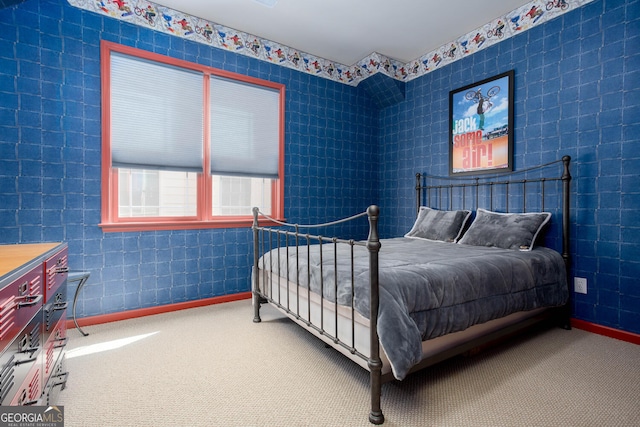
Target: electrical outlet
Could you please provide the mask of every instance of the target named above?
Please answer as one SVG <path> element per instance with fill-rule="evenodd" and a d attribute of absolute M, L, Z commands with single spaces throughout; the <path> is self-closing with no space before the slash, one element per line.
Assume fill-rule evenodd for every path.
<path fill-rule="evenodd" d="M 574 280 L 574 290 L 576 293 L 587 294 L 587 278 L 575 277 Z"/>

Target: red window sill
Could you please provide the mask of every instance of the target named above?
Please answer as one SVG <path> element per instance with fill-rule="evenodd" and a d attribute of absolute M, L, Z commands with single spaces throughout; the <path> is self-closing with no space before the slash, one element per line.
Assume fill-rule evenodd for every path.
<path fill-rule="evenodd" d="M 249 218 L 227 219 L 222 220 L 202 221 L 157 221 L 107 223 L 100 223 L 99 225 L 104 232 L 126 232 L 147 231 L 170 230 L 174 230 L 220 228 L 250 228 L 253 224 L 253 219 Z M 259 226 L 272 226 L 278 224 L 262 218 L 259 222 Z M 277 220 L 284 221 L 282 218 Z"/>

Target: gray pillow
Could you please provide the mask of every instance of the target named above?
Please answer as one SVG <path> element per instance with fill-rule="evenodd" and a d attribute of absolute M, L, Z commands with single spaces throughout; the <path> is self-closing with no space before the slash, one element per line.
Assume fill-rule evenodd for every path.
<path fill-rule="evenodd" d="M 465 210 L 446 211 L 429 208 L 422 206 L 420 209 L 416 220 L 411 230 L 404 237 L 417 238 L 448 242 L 455 242 L 459 237 L 467 221 L 472 212 Z"/>
<path fill-rule="evenodd" d="M 543 227 L 549 220 L 551 216 L 550 212 L 532 213 L 499 213 L 482 209 L 478 209 L 476 217 L 467 231 L 458 243 L 469 245 L 494 247 L 530 251 L 533 247 L 538 234 Z"/>

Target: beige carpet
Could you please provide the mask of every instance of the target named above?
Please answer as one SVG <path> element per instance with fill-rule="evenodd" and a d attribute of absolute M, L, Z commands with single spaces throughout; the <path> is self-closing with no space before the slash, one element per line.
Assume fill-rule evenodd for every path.
<path fill-rule="evenodd" d="M 84 328 L 90 335 L 83 338 L 77 330 L 70 330 L 67 354 L 68 384 L 57 402 L 65 407 L 65 426 L 368 426 L 369 397 L 367 372 L 324 344 L 268 306 L 262 307 L 263 323 L 254 324 L 251 303 L 246 300 Z M 527 426 L 640 426 L 640 346 L 577 330 L 550 329 L 531 333 L 472 357 L 459 357 L 413 375 L 401 382 L 383 385 L 382 408 L 386 418 L 385 426 Z"/>

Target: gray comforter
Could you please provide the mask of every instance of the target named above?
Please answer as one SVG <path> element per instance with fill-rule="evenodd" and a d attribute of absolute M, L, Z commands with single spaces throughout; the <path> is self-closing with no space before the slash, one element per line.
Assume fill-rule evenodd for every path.
<path fill-rule="evenodd" d="M 555 251 L 545 248 L 537 248 L 528 252 L 404 238 L 382 240 L 379 259 L 380 304 L 378 322 L 378 332 L 381 345 L 389 359 L 394 376 L 398 379 L 403 379 L 412 366 L 421 360 L 421 342 L 516 312 L 542 307 L 562 305 L 568 299 L 567 279 L 562 257 Z M 274 255 L 272 270 L 286 277 L 304 287 L 310 282 L 312 291 L 323 294 L 326 299 L 335 301 L 334 245 L 322 245 L 322 275 L 320 267 L 320 245 L 312 246 L 308 263 L 306 247 L 302 249 L 296 263 L 295 249 L 289 249 L 289 261 L 283 248 L 278 256 Z M 362 315 L 369 319 L 369 255 L 366 248 L 358 246 L 354 248 L 354 307 Z M 339 304 L 350 306 L 352 301 L 350 248 L 343 244 L 338 250 L 337 298 Z M 269 269 L 269 253 L 260 262 L 260 267 Z"/>

